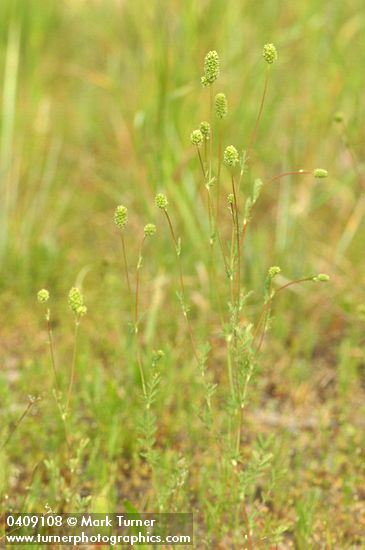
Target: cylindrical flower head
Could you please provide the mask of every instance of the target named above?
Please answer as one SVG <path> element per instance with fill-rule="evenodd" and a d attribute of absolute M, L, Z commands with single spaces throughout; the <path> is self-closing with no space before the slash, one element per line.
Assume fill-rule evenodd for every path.
<path fill-rule="evenodd" d="M 326 178 L 328 175 L 328 171 L 324 169 L 316 168 L 318 169 L 313 170 L 313 174 L 315 178 Z"/>
<path fill-rule="evenodd" d="M 210 137 L 210 126 L 209 122 L 205 121 L 202 121 L 200 125 L 200 130 L 205 139 L 208 140 Z"/>
<path fill-rule="evenodd" d="M 166 209 L 168 205 L 168 201 L 166 196 L 164 194 L 160 193 L 156 195 L 155 199 L 155 203 L 158 208 L 166 210 L 164 209 Z"/>
<path fill-rule="evenodd" d="M 69 291 L 68 300 L 68 304 L 71 310 L 76 315 L 82 315 L 86 313 L 86 307 L 85 307 L 82 294 L 79 288 L 75 287 L 74 287 Z"/>
<path fill-rule="evenodd" d="M 190 136 L 191 142 L 194 145 L 199 146 L 203 141 L 203 135 L 201 131 L 202 130 L 197 129 L 193 131 Z"/>
<path fill-rule="evenodd" d="M 277 51 L 274 45 L 272 43 L 264 45 L 262 56 L 268 64 L 272 64 L 273 62 L 277 60 Z"/>
<path fill-rule="evenodd" d="M 42 303 L 46 303 L 49 299 L 49 291 L 45 289 L 42 289 L 38 291 L 37 296 L 38 302 Z"/>
<path fill-rule="evenodd" d="M 122 205 L 120 205 L 116 208 L 114 217 L 115 223 L 119 229 L 124 229 L 128 219 L 128 211 L 126 207 Z"/>
<path fill-rule="evenodd" d="M 154 235 L 156 232 L 156 227 L 154 224 L 150 223 L 146 225 L 145 224 L 144 230 L 144 234 L 146 237 Z"/>
<path fill-rule="evenodd" d="M 201 80 L 203 86 L 208 86 L 214 83 L 214 81 L 218 78 L 219 74 L 219 57 L 217 51 L 209 51 L 205 57 L 204 66 L 204 75 Z"/>
<path fill-rule="evenodd" d="M 234 168 L 239 162 L 239 155 L 237 149 L 232 145 L 228 146 L 227 146 L 224 152 L 224 157 L 223 159 L 224 163 L 227 167 Z"/>
<path fill-rule="evenodd" d="M 233 205 L 234 201 L 234 197 L 233 193 L 231 193 L 227 195 L 227 202 L 229 206 Z"/>
<path fill-rule="evenodd" d="M 228 104 L 226 96 L 224 93 L 218 93 L 215 98 L 215 105 L 216 115 L 217 117 L 222 119 L 223 118 L 227 115 L 228 111 Z"/>

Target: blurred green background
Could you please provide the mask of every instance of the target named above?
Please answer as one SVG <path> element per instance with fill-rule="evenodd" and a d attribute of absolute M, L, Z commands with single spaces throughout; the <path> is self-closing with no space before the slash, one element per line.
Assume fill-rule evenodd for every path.
<path fill-rule="evenodd" d="M 324 181 L 306 177 L 286 179 L 265 189 L 245 248 L 244 284 L 260 294 L 268 266 L 279 265 L 288 279 L 319 272 L 329 273 L 332 282 L 326 287 L 301 288 L 280 297 L 253 409 L 287 415 L 298 409 L 298 419 L 315 416 L 319 423 L 309 460 L 305 457 L 308 439 L 280 424 L 276 427 L 286 450 L 293 448 L 299 457 L 291 470 L 298 484 L 291 509 L 301 510 L 301 486 L 317 487 L 320 470 L 329 487 L 339 478 L 341 496 L 328 497 L 330 511 L 343 510 L 355 500 L 364 503 L 360 454 L 364 407 L 364 345 L 361 306 L 364 300 L 364 121 L 365 12 L 362 0 L 283 2 L 279 0 L 187 0 L 181 1 L 64 0 L 60 1 L 2 0 L 0 4 L 0 355 L 1 425 L 11 424 L 25 407 L 27 394 L 46 396 L 50 379 L 42 313 L 36 306 L 36 292 L 43 287 L 50 289 L 59 358 L 66 368 L 73 329 L 65 298 L 70 287 L 82 281 L 89 312 L 83 324 L 79 371 L 77 426 L 84 426 L 93 443 L 88 459 L 87 488 L 98 502 L 119 500 L 113 467 L 98 462 L 98 453 L 112 461 L 133 455 L 133 426 L 140 402 L 133 389 L 139 380 L 131 365 L 127 325 L 129 308 L 123 276 L 120 241 L 112 221 L 116 204 L 127 204 L 130 214 L 128 251 L 135 260 L 143 224 L 152 221 L 158 225 L 158 235 L 146 252 L 141 301 L 145 312 L 143 336 L 147 346 L 166 349 L 167 361 L 159 440 L 161 446 L 186 451 L 191 443 L 176 440 L 178 431 L 189 422 L 192 447 L 199 431 L 192 417 L 197 389 L 184 327 L 175 295 L 174 253 L 153 198 L 158 190 L 168 194 L 176 225 L 182 237 L 184 265 L 197 333 L 205 340 L 215 336 L 216 311 L 206 265 L 208 230 L 198 165 L 188 136 L 209 114 L 208 96 L 199 83 L 206 51 L 216 49 L 221 57 L 221 77 L 216 88 L 229 96 L 229 118 L 224 128 L 223 143 L 245 149 L 256 118 L 264 81 L 262 45 L 273 41 L 280 55 L 273 69 L 249 176 L 265 180 L 286 169 L 326 167 L 330 176 Z M 3 465 L 19 496 L 29 499 L 29 507 L 56 498 L 40 476 L 26 497 L 33 466 L 56 451 L 60 435 L 54 428 L 53 404 L 44 399 L 31 418 L 19 427 Z M 360 541 L 355 524 L 345 513 L 344 525 L 329 545 Z M 140 485 L 124 492 L 138 503 Z M 295 527 L 305 540 L 308 517 Z M 346 125 L 333 123 L 335 112 L 343 111 Z M 187 386 L 186 396 L 168 389 Z M 166 451 L 166 464 L 175 459 Z"/>

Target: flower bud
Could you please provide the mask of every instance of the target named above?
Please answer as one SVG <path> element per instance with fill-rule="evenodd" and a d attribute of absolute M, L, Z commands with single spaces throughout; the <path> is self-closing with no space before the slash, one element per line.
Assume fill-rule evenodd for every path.
<path fill-rule="evenodd" d="M 155 203 L 158 208 L 166 210 L 167 206 L 168 206 L 168 202 L 167 198 L 164 194 L 160 193 L 156 195 L 155 199 Z"/>
<path fill-rule="evenodd" d="M 204 66 L 204 75 L 201 79 L 202 86 L 208 86 L 214 83 L 214 81 L 218 78 L 219 74 L 219 57 L 217 51 L 209 51 L 205 57 Z"/>
<path fill-rule="evenodd" d="M 154 235 L 156 232 L 156 227 L 154 224 L 150 223 L 146 225 L 145 224 L 144 230 L 144 234 L 146 237 Z"/>
<path fill-rule="evenodd" d="M 239 162 L 239 155 L 237 149 L 232 145 L 228 146 L 227 146 L 224 152 L 224 163 L 227 167 L 234 168 Z"/>
<path fill-rule="evenodd" d="M 216 116 L 221 119 L 225 117 L 227 115 L 228 111 L 228 104 L 226 96 L 224 93 L 218 93 L 215 97 L 215 104 Z"/>
<path fill-rule="evenodd" d="M 341 112 L 339 111 L 335 113 L 333 118 L 335 123 L 342 123 L 344 120 L 344 114 Z"/>
<path fill-rule="evenodd" d="M 318 168 L 314 170 L 313 169 L 313 174 L 315 178 L 326 178 L 328 175 L 328 171 L 324 169 Z"/>
<path fill-rule="evenodd" d="M 114 217 L 115 223 L 119 229 L 124 229 L 128 219 L 128 211 L 126 207 L 122 205 L 120 205 L 116 208 Z"/>
<path fill-rule="evenodd" d="M 198 146 L 203 142 L 203 135 L 201 131 L 202 130 L 197 129 L 193 131 L 190 136 L 191 142 L 193 145 Z"/>
<path fill-rule="evenodd" d="M 262 52 L 263 57 L 268 64 L 272 64 L 273 62 L 277 60 L 277 51 L 274 45 L 272 44 L 266 44 L 263 49 L 263 54 Z"/>
<path fill-rule="evenodd" d="M 206 121 L 202 121 L 200 125 L 200 130 L 205 139 L 208 140 L 210 137 L 210 124 Z"/>
<path fill-rule="evenodd" d="M 68 300 L 68 304 L 72 312 L 76 315 L 82 316 L 86 313 L 87 309 L 84 304 L 83 297 L 83 296 L 79 288 L 75 287 L 74 287 L 69 291 Z"/>

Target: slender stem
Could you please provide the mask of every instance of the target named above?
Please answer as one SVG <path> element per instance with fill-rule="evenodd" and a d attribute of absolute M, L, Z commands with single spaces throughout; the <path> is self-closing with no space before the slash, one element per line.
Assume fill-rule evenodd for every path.
<path fill-rule="evenodd" d="M 243 223 L 240 239 L 240 252 L 242 252 L 242 250 L 244 243 L 248 225 L 249 221 L 248 219 L 245 219 Z"/>
<path fill-rule="evenodd" d="M 237 261 L 237 308 L 239 304 L 240 294 L 240 278 L 241 280 L 240 271 L 241 258 L 240 251 L 240 246 L 239 223 L 239 218 L 238 205 L 236 191 L 234 178 L 233 173 L 231 179 L 232 184 L 232 188 L 234 199 L 235 220 L 236 230 L 236 239 Z"/>
<path fill-rule="evenodd" d="M 209 218 L 210 236 L 210 241 L 213 230 L 212 217 L 212 206 L 210 197 L 209 184 L 207 181 L 207 177 L 199 148 L 200 147 L 197 147 L 197 151 L 204 180 L 204 184 L 207 188 L 208 192 L 208 214 Z"/>
<path fill-rule="evenodd" d="M 228 347 L 227 359 L 228 365 L 228 372 L 229 382 L 232 399 L 234 400 L 235 396 L 235 391 L 233 377 L 232 357 L 231 356 L 231 345 L 229 342 Z"/>
<path fill-rule="evenodd" d="M 136 285 L 135 300 L 134 323 L 135 328 L 136 348 L 136 352 L 138 367 L 139 367 L 142 386 L 144 396 L 146 397 L 147 395 L 143 365 L 141 349 L 141 344 L 139 334 L 139 297 L 140 275 L 140 270 L 142 266 L 142 256 L 143 248 L 145 240 L 145 236 L 144 236 L 141 243 L 140 248 L 138 261 L 136 269 Z"/>
<path fill-rule="evenodd" d="M 67 414 L 69 408 L 71 397 L 73 387 L 75 371 L 76 360 L 77 348 L 78 333 L 79 327 L 80 322 L 78 318 L 75 318 L 74 344 L 73 349 L 73 355 L 72 359 L 71 372 L 69 385 L 67 398 L 66 405 L 66 412 Z"/>
<path fill-rule="evenodd" d="M 60 390 L 60 386 L 58 380 L 55 357 L 54 348 L 53 336 L 50 319 L 50 311 L 51 310 L 47 309 L 46 314 L 47 328 L 48 336 L 48 340 L 50 351 L 51 362 L 54 375 L 55 385 L 56 392 L 55 391 L 54 396 L 56 403 L 57 407 L 59 411 L 65 434 L 65 439 L 68 450 L 70 450 L 70 446 L 65 418 L 61 408 L 60 398 L 58 394 L 57 394 Z"/>
<path fill-rule="evenodd" d="M 125 277 L 127 284 L 130 300 L 132 299 L 132 293 L 130 279 L 129 274 L 127 257 L 125 244 L 124 233 L 125 232 L 121 231 L 122 249 L 124 266 L 125 276 Z"/>
<path fill-rule="evenodd" d="M 203 176 L 205 179 L 206 175 L 204 165 L 201 155 L 199 147 L 197 145 L 197 151 L 200 163 L 200 164 L 202 171 Z"/>
<path fill-rule="evenodd" d="M 212 175 L 212 157 L 213 137 L 212 125 L 213 121 L 213 85 L 210 85 L 209 89 L 210 91 L 210 102 L 209 106 L 210 112 L 210 130 L 209 151 L 209 180 L 211 179 Z"/>
<path fill-rule="evenodd" d="M 56 389 L 58 392 L 60 388 L 59 384 L 56 367 L 54 348 L 53 337 L 50 319 L 50 313 L 49 308 L 46 313 L 47 330 L 48 336 L 48 340 L 50 351 L 51 364 L 52 366 L 54 377 Z"/>
<path fill-rule="evenodd" d="M 208 207 L 208 211 L 210 231 L 210 263 L 213 276 L 215 280 L 215 291 L 218 295 L 219 315 L 223 324 L 223 318 L 222 307 L 219 293 L 218 292 L 217 276 L 214 262 L 213 253 L 213 247 L 214 243 L 212 237 L 213 233 L 217 235 L 218 240 L 226 270 L 227 270 L 227 266 L 221 237 L 216 217 L 217 215 L 214 208 L 213 201 L 211 195 L 209 183 L 207 180 L 207 175 L 205 171 L 200 152 L 198 147 L 197 150 L 203 174 L 204 184 L 207 190 Z"/>
<path fill-rule="evenodd" d="M 230 209 L 232 220 L 231 244 L 230 249 L 230 294 L 232 307 L 234 304 L 234 289 L 233 285 L 234 281 L 234 250 L 235 228 L 235 215 L 234 208 L 232 204 L 230 204 Z"/>
<path fill-rule="evenodd" d="M 308 170 L 304 170 L 298 169 L 300 170 L 296 170 L 284 172 L 277 175 L 268 180 L 267 184 L 268 183 L 269 184 L 286 176 L 295 175 L 308 175 L 312 174 L 312 172 Z"/>
<path fill-rule="evenodd" d="M 220 179 L 222 159 L 222 127 L 220 124 L 219 129 L 219 137 L 218 154 L 218 158 L 217 179 L 217 183 L 216 204 L 216 217 L 218 221 L 219 215 L 219 211 L 220 189 Z"/>
<path fill-rule="evenodd" d="M 10 432 L 8 436 L 0 448 L 0 452 L 2 451 L 9 442 L 11 438 L 22 421 L 28 413 L 33 405 L 35 401 L 31 400 L 24 411 L 16 422 L 14 426 Z"/>
<path fill-rule="evenodd" d="M 139 294 L 140 276 L 139 278 L 140 269 L 142 266 L 142 260 L 143 260 L 142 256 L 143 248 L 145 240 L 145 237 L 143 237 L 140 247 L 137 266 L 136 269 L 136 285 L 135 300 L 134 319 L 135 323 L 135 327 L 138 327 L 138 318 L 139 298 Z"/>
<path fill-rule="evenodd" d="M 226 261 L 226 259 L 222 240 L 220 232 L 219 227 L 217 216 L 217 212 L 214 208 L 213 202 L 210 191 L 209 187 L 207 188 L 208 196 L 208 203 L 211 214 L 210 220 L 212 225 L 211 230 L 217 235 L 219 246 L 221 251 L 222 257 L 225 267 L 226 273 L 228 269 L 227 259 Z"/>
<path fill-rule="evenodd" d="M 194 337 L 189 316 L 186 307 L 186 296 L 182 268 L 178 241 L 177 241 L 170 217 L 166 209 L 164 211 L 168 224 L 170 231 L 171 237 L 174 244 L 177 261 L 179 273 L 179 278 L 181 293 L 181 298 L 183 305 L 183 313 L 187 323 L 190 338 L 194 355 L 199 364 L 199 358 Z"/>
<path fill-rule="evenodd" d="M 268 65 L 265 79 L 264 88 L 258 113 L 254 128 L 251 135 L 249 144 L 247 152 L 247 160 L 249 160 L 251 153 L 252 150 L 255 144 L 257 133 L 258 128 L 263 110 L 264 105 L 268 87 L 269 77 L 270 72 L 270 68 Z"/>

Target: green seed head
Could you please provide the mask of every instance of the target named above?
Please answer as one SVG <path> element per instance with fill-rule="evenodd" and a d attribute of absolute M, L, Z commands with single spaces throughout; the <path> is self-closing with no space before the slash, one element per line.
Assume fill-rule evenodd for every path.
<path fill-rule="evenodd" d="M 218 93 L 215 97 L 215 104 L 216 116 L 221 119 L 227 116 L 228 110 L 228 104 L 226 96 L 224 93 Z"/>
<path fill-rule="evenodd" d="M 233 193 L 229 193 L 231 194 L 228 194 L 227 198 L 227 202 L 230 207 L 234 202 L 234 197 Z"/>
<path fill-rule="evenodd" d="M 228 146 L 227 146 L 224 152 L 224 157 L 223 159 L 224 163 L 227 167 L 234 168 L 239 162 L 239 155 L 237 149 L 232 145 Z"/>
<path fill-rule="evenodd" d="M 49 299 L 49 291 L 45 289 L 40 289 L 37 294 L 37 298 L 39 303 L 46 303 Z"/>
<path fill-rule="evenodd" d="M 191 142 L 193 145 L 198 146 L 203 142 L 203 135 L 200 129 L 197 129 L 193 131 L 190 136 Z"/>
<path fill-rule="evenodd" d="M 274 267 L 270 267 L 268 271 L 268 276 L 272 279 L 278 274 L 282 271 L 281 270 L 280 267 L 276 266 L 272 266 Z"/>
<path fill-rule="evenodd" d="M 145 224 L 144 231 L 144 235 L 147 237 L 154 235 L 156 232 L 156 227 L 154 224 L 150 223 L 146 225 Z"/>
<path fill-rule="evenodd" d="M 272 64 L 273 62 L 277 60 L 277 51 L 274 45 L 272 44 L 266 44 L 263 49 L 263 54 L 262 52 L 263 57 L 268 64 Z"/>
<path fill-rule="evenodd" d="M 119 229 L 124 229 L 128 219 L 128 211 L 126 207 L 122 205 L 120 205 L 116 208 L 114 217 L 115 223 Z"/>
<path fill-rule="evenodd" d="M 326 178 L 328 175 L 328 171 L 324 169 L 318 168 L 314 170 L 313 169 L 313 174 L 315 178 Z"/>
<path fill-rule="evenodd" d="M 210 124 L 206 121 L 202 121 L 200 125 L 200 130 L 205 139 L 208 140 L 210 137 Z"/>
<path fill-rule="evenodd" d="M 327 274 L 322 274 L 322 273 L 315 276 L 313 277 L 313 281 L 318 282 L 327 282 L 331 279 L 330 278 Z"/>
<path fill-rule="evenodd" d="M 201 82 L 203 86 L 208 86 L 214 83 L 214 81 L 218 78 L 220 69 L 219 65 L 219 57 L 217 51 L 211 51 L 206 54 L 204 65 L 204 74 L 201 78 Z"/>
<path fill-rule="evenodd" d="M 338 123 L 342 123 L 344 120 L 344 114 L 341 112 L 339 111 L 334 114 L 334 122 Z"/>
<path fill-rule="evenodd" d="M 85 305 L 84 304 L 83 296 L 79 288 L 75 287 L 74 287 L 69 291 L 68 300 L 68 304 L 72 312 L 76 315 L 82 316 L 86 313 L 87 309 Z"/>
<path fill-rule="evenodd" d="M 157 207 L 161 209 L 166 210 L 167 206 L 168 206 L 168 202 L 167 198 L 164 194 L 160 193 L 156 195 L 155 199 L 155 203 Z"/>

